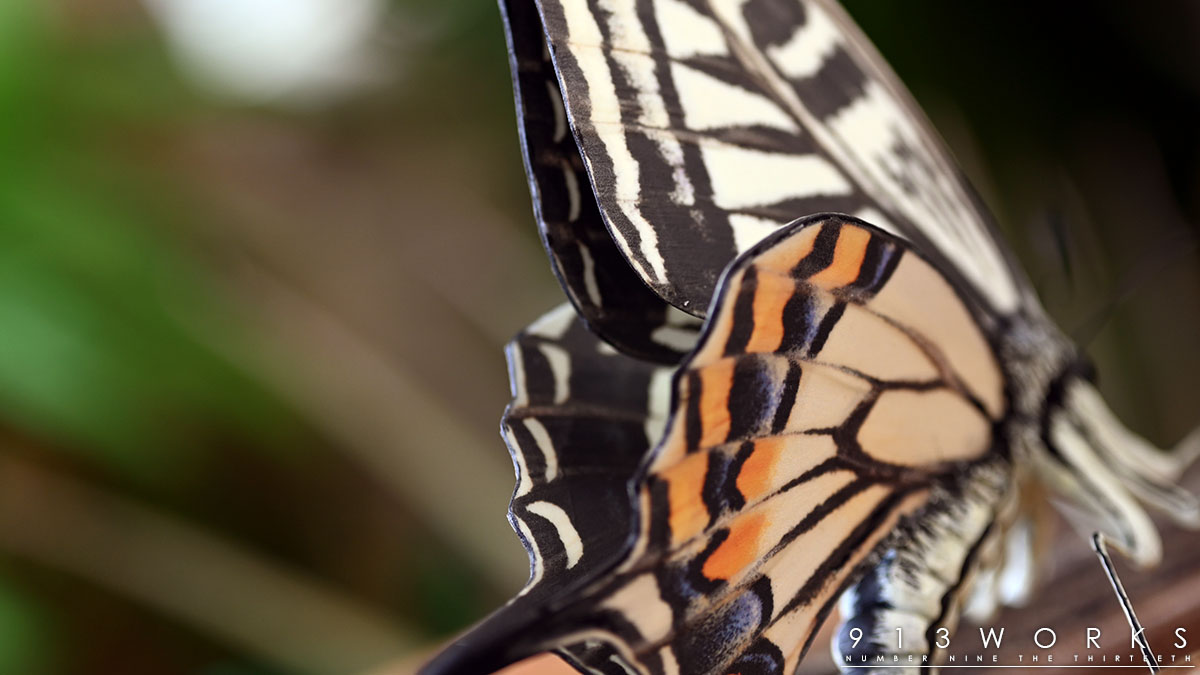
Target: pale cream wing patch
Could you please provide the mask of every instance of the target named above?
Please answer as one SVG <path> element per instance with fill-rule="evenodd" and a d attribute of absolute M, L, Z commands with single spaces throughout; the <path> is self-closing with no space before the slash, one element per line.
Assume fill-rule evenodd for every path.
<path fill-rule="evenodd" d="M 629 618 L 612 635 L 646 672 L 658 672 L 669 662 L 685 673 L 753 672 L 750 664 L 774 663 L 766 672 L 789 673 L 859 566 L 909 518 L 919 518 L 935 486 L 953 483 L 966 468 L 992 456 L 994 419 L 981 399 L 1000 378 L 997 363 L 966 307 L 945 280 L 921 278 L 936 272 L 901 240 L 856 221 L 829 216 L 798 223 L 750 250 L 727 273 L 699 346 L 675 376 L 675 399 L 664 439 L 653 452 L 638 490 L 643 533 L 611 583 L 607 608 Z M 935 339 L 924 334 L 943 328 L 929 312 L 950 309 L 946 322 L 967 321 Z M 920 291 L 926 296 L 911 302 L 903 291 Z"/>

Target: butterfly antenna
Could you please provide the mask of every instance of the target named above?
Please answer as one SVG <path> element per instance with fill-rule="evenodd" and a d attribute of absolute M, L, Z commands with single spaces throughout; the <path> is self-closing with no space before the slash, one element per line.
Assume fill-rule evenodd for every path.
<path fill-rule="evenodd" d="M 1115 569 L 1106 547 L 1102 533 L 1096 532 L 1092 536 L 1092 547 L 1098 556 L 1130 626 L 1135 640 L 1138 644 L 1152 674 L 1160 672 L 1160 668 L 1147 640 L 1144 635 L 1144 629 L 1137 618 L 1131 602 Z"/>
<path fill-rule="evenodd" d="M 1191 232 L 1183 231 L 1163 239 L 1152 254 L 1145 256 L 1135 267 L 1124 274 L 1122 280 L 1107 300 L 1071 332 L 1076 344 L 1086 347 L 1096 338 L 1100 331 L 1114 315 L 1116 309 L 1140 287 L 1156 274 L 1175 262 L 1196 251 L 1200 244 Z"/>
<path fill-rule="evenodd" d="M 1050 211 L 1046 215 L 1048 226 L 1053 238 L 1054 243 L 1069 291 L 1074 292 L 1076 284 L 1076 276 L 1074 270 L 1070 231 L 1066 218 L 1057 211 Z"/>

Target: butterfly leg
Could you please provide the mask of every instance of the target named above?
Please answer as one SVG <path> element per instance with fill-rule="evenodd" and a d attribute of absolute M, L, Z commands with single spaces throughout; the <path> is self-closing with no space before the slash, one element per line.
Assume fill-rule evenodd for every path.
<path fill-rule="evenodd" d="M 1107 551 L 1106 540 L 1105 536 L 1098 531 L 1092 534 L 1092 546 L 1098 557 L 1112 586 L 1124 613 L 1130 625 L 1134 641 L 1137 643 L 1151 673 L 1156 673 L 1160 671 L 1156 658 L 1144 634 L 1144 630 L 1134 611 L 1132 604 L 1114 567 Z"/>
<path fill-rule="evenodd" d="M 1096 531 L 1102 532 L 1110 543 L 1141 567 L 1156 564 L 1161 557 L 1161 538 L 1140 501 L 1171 517 L 1177 524 L 1194 529 L 1200 528 L 1200 500 L 1174 483 L 1200 450 L 1200 436 L 1195 432 L 1184 440 L 1174 453 L 1160 450 L 1126 428 L 1109 409 L 1092 383 L 1081 378 L 1068 376 L 1056 385 L 1045 412 L 1041 442 L 1028 444 L 1033 465 L 1041 481 L 1053 491 L 1066 498 L 1060 507 L 1070 523 L 1085 537 Z"/>

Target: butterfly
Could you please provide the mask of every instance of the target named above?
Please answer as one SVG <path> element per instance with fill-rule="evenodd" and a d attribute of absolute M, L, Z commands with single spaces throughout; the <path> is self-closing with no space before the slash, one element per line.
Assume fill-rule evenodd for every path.
<path fill-rule="evenodd" d="M 832 648 L 840 665 L 864 654 L 913 655 L 933 664 L 966 609 L 984 613 L 1027 596 L 1033 579 L 1035 512 L 1048 493 L 1083 534 L 1098 533 L 1140 565 L 1161 557 L 1160 537 L 1142 505 L 1155 507 L 1186 526 L 1200 526 L 1200 502 L 1173 484 L 1200 446 L 1195 433 L 1178 453 L 1157 449 L 1125 428 L 1098 395 L 1087 358 L 1050 320 L 987 212 L 901 84 L 844 11 L 831 0 L 503 0 L 527 172 L 543 243 L 570 302 L 531 324 L 507 348 L 513 397 L 501 424 L 518 476 L 509 516 L 531 559 L 531 579 L 518 596 L 434 658 L 425 674 L 486 673 L 540 651 L 556 651 L 582 672 L 670 675 L 792 673 L 835 606 L 843 619 Z"/>

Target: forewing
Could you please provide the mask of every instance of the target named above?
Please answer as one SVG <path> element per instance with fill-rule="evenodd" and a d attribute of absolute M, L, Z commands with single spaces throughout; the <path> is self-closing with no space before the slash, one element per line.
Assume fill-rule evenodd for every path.
<path fill-rule="evenodd" d="M 626 353 L 658 362 L 675 363 L 694 347 L 700 321 L 676 309 L 659 297 L 633 270 L 606 229 L 570 126 L 537 9 L 530 0 L 504 0 L 501 4 L 506 26 L 523 153 L 539 230 L 554 271 L 569 298 L 591 330 Z"/>
<path fill-rule="evenodd" d="M 1026 285 L 997 241 L 990 218 L 906 92 L 840 7 L 823 0 L 537 0 L 570 120 L 600 212 L 620 250 L 639 276 L 672 305 L 704 317 L 720 272 L 731 259 L 798 215 L 832 211 L 856 215 L 919 246 L 954 281 L 999 313 L 1014 310 L 1026 294 Z"/>
<path fill-rule="evenodd" d="M 698 347 L 673 377 L 674 391 L 664 435 L 636 475 L 633 500 L 636 525 L 619 558 L 596 576 L 564 588 L 546 601 L 534 621 L 511 631 L 502 662 L 547 649 L 568 647 L 575 663 L 598 672 L 615 662 L 640 673 L 788 673 L 795 667 L 839 594 L 888 537 L 910 526 L 938 487 L 954 486 L 973 464 L 996 459 L 993 425 L 1006 411 L 1002 382 L 991 348 L 953 287 L 900 239 L 840 216 L 819 216 L 785 229 L 745 254 L 728 271 Z"/>

